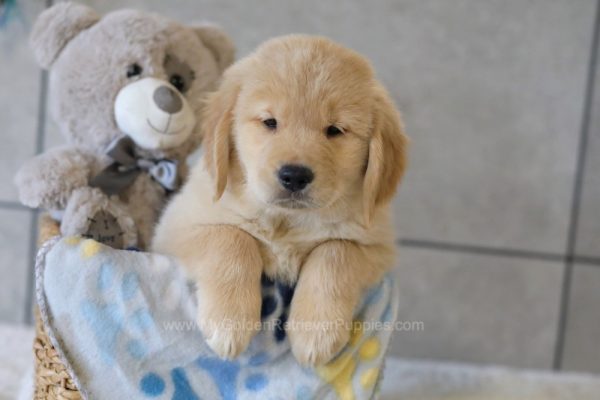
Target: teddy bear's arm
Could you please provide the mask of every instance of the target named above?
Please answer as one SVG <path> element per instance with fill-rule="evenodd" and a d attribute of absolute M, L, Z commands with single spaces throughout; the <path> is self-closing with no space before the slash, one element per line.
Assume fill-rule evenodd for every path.
<path fill-rule="evenodd" d="M 35 208 L 39 207 L 51 210 L 59 210 L 64 209 L 73 190 L 88 184 L 89 177 L 97 157 L 92 154 L 81 149 L 73 147 L 61 147 L 50 150 L 31 159 L 22 166 L 15 176 L 15 183 L 18 189 L 20 201 L 27 206 Z"/>

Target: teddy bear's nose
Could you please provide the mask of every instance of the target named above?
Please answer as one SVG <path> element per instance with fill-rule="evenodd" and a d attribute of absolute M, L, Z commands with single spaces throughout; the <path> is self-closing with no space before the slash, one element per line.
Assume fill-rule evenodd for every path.
<path fill-rule="evenodd" d="M 153 98 L 157 106 L 162 110 L 170 114 L 174 114 L 178 112 L 182 109 L 182 100 L 180 96 L 177 92 L 166 86 L 161 86 L 154 90 Z"/>

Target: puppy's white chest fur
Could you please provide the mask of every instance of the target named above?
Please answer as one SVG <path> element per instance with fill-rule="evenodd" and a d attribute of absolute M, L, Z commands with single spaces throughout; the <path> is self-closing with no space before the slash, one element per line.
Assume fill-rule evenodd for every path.
<path fill-rule="evenodd" d="M 308 254 L 322 239 L 314 236 L 307 236 L 301 224 L 284 216 L 278 216 L 263 214 L 254 219 L 244 220 L 239 226 L 258 240 L 264 264 L 264 272 L 271 277 L 292 283 L 296 280 L 303 262 Z M 324 228 L 324 232 L 329 230 Z"/>

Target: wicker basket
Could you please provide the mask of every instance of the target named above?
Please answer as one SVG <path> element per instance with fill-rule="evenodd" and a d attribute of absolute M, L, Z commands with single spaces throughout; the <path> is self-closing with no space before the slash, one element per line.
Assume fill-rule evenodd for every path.
<path fill-rule="evenodd" d="M 46 333 L 37 309 L 36 307 L 35 313 L 36 335 L 33 346 L 35 363 L 34 394 L 34 400 L 77 400 L 82 398 L 73 381 Z M 38 242 L 41 244 L 50 238 L 59 234 L 59 228 L 56 222 L 47 216 L 42 216 L 40 220 L 40 228 Z"/>

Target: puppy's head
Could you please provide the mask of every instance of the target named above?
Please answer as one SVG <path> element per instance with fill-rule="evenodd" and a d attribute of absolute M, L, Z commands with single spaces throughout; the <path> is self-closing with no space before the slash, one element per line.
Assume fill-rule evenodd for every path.
<path fill-rule="evenodd" d="M 385 90 L 375 79 L 373 71 L 368 62 L 356 53 L 324 38 L 294 35 L 270 40 L 257 49 L 255 53 L 237 63 L 226 72 L 220 89 L 209 97 L 204 119 L 205 141 L 205 163 L 215 182 L 215 199 L 220 198 L 227 184 L 231 163 L 237 163 L 243 175 L 242 183 L 259 202 L 293 212 L 331 207 L 340 202 L 361 198 L 367 222 L 375 208 L 391 199 L 404 169 L 406 142 L 399 115 Z"/>

